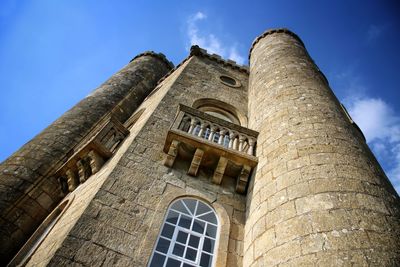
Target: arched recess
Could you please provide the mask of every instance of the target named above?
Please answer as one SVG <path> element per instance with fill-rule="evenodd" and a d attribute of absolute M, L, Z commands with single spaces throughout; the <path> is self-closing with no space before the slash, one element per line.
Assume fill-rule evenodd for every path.
<path fill-rule="evenodd" d="M 194 101 L 192 107 L 200 110 L 204 112 L 212 115 L 218 117 L 217 113 L 223 116 L 228 118 L 228 121 L 238 124 L 246 128 L 248 123 L 247 117 L 240 112 L 233 106 L 225 102 L 216 99 L 206 98 L 202 98 Z M 223 119 L 225 118 L 219 117 Z"/>
<path fill-rule="evenodd" d="M 65 198 L 47 217 L 23 246 L 7 266 L 11 267 L 12 266 L 25 266 L 44 240 L 49 234 L 53 228 L 66 211 L 71 204 L 75 196 L 74 194 L 71 194 Z"/>
<path fill-rule="evenodd" d="M 228 252 L 228 248 L 230 228 L 230 219 L 228 214 L 224 207 L 213 199 L 211 199 L 206 195 L 199 192 L 196 194 L 193 190 L 189 195 L 183 188 L 169 187 L 164 194 L 157 207 L 152 220 L 148 227 L 149 229 L 145 236 L 140 248 L 136 250 L 135 257 L 137 259 L 145 259 L 146 266 L 149 266 L 152 254 L 152 252 L 157 244 L 159 234 L 162 229 L 164 221 L 168 213 L 168 209 L 176 200 L 184 198 L 190 198 L 197 199 L 204 202 L 213 208 L 218 218 L 219 223 L 218 238 L 218 242 L 216 243 L 214 265 L 212 266 L 226 266 Z M 149 252 L 148 247 L 153 250 Z"/>

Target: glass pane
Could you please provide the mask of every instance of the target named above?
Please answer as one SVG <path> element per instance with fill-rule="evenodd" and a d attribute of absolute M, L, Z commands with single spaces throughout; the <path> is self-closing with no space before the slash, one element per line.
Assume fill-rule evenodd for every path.
<path fill-rule="evenodd" d="M 216 238 L 217 228 L 216 226 L 208 224 L 206 232 L 206 235 L 211 237 Z"/>
<path fill-rule="evenodd" d="M 166 257 L 165 256 L 158 253 L 154 253 L 150 266 L 151 267 L 156 267 L 163 266 L 164 262 Z"/>
<path fill-rule="evenodd" d="M 184 246 L 179 244 L 175 244 L 173 251 L 173 254 L 178 256 L 182 257 L 184 252 L 185 247 Z"/>
<path fill-rule="evenodd" d="M 220 135 L 219 133 L 215 133 L 213 138 L 213 142 L 219 143 L 218 142 Z"/>
<path fill-rule="evenodd" d="M 190 214 L 186 207 L 183 206 L 185 205 L 183 205 L 181 200 L 180 200 L 176 202 L 171 206 L 171 208 L 186 214 L 190 215 Z"/>
<path fill-rule="evenodd" d="M 198 206 L 196 213 L 196 215 L 200 215 L 207 212 L 211 211 L 210 207 L 209 207 L 203 203 L 199 201 Z"/>
<path fill-rule="evenodd" d="M 170 241 L 163 238 L 160 238 L 157 245 L 156 250 L 160 252 L 166 253 L 168 252 L 169 244 L 170 246 Z"/>
<path fill-rule="evenodd" d="M 212 258 L 211 256 L 205 253 L 202 253 L 201 259 L 200 262 L 200 266 L 203 267 L 207 267 L 211 266 Z"/>
<path fill-rule="evenodd" d="M 197 254 L 197 250 L 193 249 L 188 247 L 186 251 L 185 258 L 190 260 L 195 261 L 196 259 Z"/>
<path fill-rule="evenodd" d="M 179 226 L 183 227 L 187 229 L 190 229 L 190 225 L 191 225 L 192 218 L 184 215 L 182 215 L 179 222 Z"/>
<path fill-rule="evenodd" d="M 208 222 L 210 222 L 214 224 L 217 224 L 217 220 L 215 215 L 214 212 L 209 212 L 211 213 L 208 213 L 204 215 L 197 217 L 200 219 L 204 220 Z"/>
<path fill-rule="evenodd" d="M 190 264 L 185 263 L 184 262 L 183 267 L 196 267 L 194 265 L 190 265 Z"/>
<path fill-rule="evenodd" d="M 188 235 L 187 233 L 180 231 L 179 232 L 177 236 L 177 241 L 181 243 L 186 244 L 187 239 Z"/>
<path fill-rule="evenodd" d="M 195 219 L 193 225 L 192 230 L 199 233 L 203 234 L 204 233 L 205 223 L 201 221 Z"/>
<path fill-rule="evenodd" d="M 199 237 L 194 235 L 190 235 L 189 244 L 191 246 L 195 248 L 198 248 L 200 238 Z"/>
<path fill-rule="evenodd" d="M 214 245 L 214 240 L 207 238 L 204 239 L 203 250 L 210 253 L 214 252 L 213 251 Z"/>
<path fill-rule="evenodd" d="M 174 230 L 175 227 L 168 224 L 164 224 L 164 225 L 161 235 L 162 236 L 169 238 L 173 238 L 172 237 Z"/>
<path fill-rule="evenodd" d="M 170 210 L 167 216 L 167 220 L 165 221 L 172 223 L 172 224 L 176 224 L 178 219 L 179 214 L 177 212 Z"/>
<path fill-rule="evenodd" d="M 211 131 L 210 132 L 210 128 L 207 127 L 205 132 L 204 137 L 206 139 L 208 139 Z"/>
<path fill-rule="evenodd" d="M 196 203 L 197 201 L 193 199 L 185 199 L 184 202 L 189 209 L 192 214 L 194 215 L 195 211 Z"/>
<path fill-rule="evenodd" d="M 167 262 L 166 267 L 180 267 L 181 261 L 175 260 L 177 259 L 168 258 Z"/>

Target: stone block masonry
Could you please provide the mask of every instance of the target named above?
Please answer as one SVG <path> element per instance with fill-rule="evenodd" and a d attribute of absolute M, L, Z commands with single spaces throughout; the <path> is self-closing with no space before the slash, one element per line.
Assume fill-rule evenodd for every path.
<path fill-rule="evenodd" d="M 96 124 L 102 117 L 111 112 L 119 121 L 124 122 L 141 103 L 154 87 L 159 79 L 165 75 L 173 66 L 162 55 L 148 52 L 138 56 L 126 66 L 43 131 L 0 165 L 0 262 L 8 262 L 43 220 L 59 202 L 63 196 L 56 178 L 51 176 L 74 152 L 73 148 Z"/>
<path fill-rule="evenodd" d="M 346 116 L 324 77 L 307 53 L 301 40 L 294 34 L 286 30 L 273 30 L 265 33 L 255 41 L 251 50 L 249 88 L 249 127 L 259 132 L 257 152 L 259 163 L 252 186 L 248 195 L 244 245 L 244 266 L 397 266 L 400 261 L 400 249 L 399 198 L 368 148 L 362 136 Z"/>
<path fill-rule="evenodd" d="M 40 241 L 23 263 L 27 266 L 147 266 L 170 203 L 178 198 L 195 198 L 207 203 L 213 208 L 220 224 L 216 242 L 213 267 L 300 266 L 398 266 L 400 261 L 400 199 L 366 144 L 362 134 L 345 112 L 331 90 L 325 77 L 310 57 L 299 37 L 285 28 L 265 32 L 255 40 L 250 51 L 250 68 L 208 53 L 197 46 L 192 47 L 189 57 L 173 69 L 163 55 L 147 52 L 136 57 L 124 68 L 0 165 L 0 261 L 7 262 L 63 197 L 70 200 L 51 228 Z M 92 162 L 85 155 L 95 149 L 107 157 Z M 68 177 L 67 184 L 58 184 L 55 174 L 64 179 L 64 172 Z M 20 262 L 27 254 L 19 253 L 14 262 Z M 181 260 L 170 248 L 168 256 Z M 29 251 L 32 247 L 28 241 L 22 251 Z M 117 134 L 117 125 L 123 137 L 114 138 Z"/>

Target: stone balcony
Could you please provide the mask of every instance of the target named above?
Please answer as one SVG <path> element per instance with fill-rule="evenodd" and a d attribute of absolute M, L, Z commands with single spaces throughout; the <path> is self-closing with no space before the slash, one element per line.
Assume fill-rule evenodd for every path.
<path fill-rule="evenodd" d="M 115 152 L 121 143 L 129 133 L 129 132 L 124 125 L 111 115 L 108 115 L 100 121 L 82 141 L 73 149 L 72 154 L 64 164 L 57 170 L 55 175 L 58 179 L 62 190 L 65 194 L 74 191 L 76 187 L 85 182 L 89 177 L 98 172 L 103 165 Z"/>
<path fill-rule="evenodd" d="M 168 154 L 164 162 L 165 166 L 172 167 L 177 157 L 191 161 L 188 174 L 192 176 L 196 176 L 200 167 L 212 169 L 213 173 L 212 182 L 220 185 L 224 176 L 236 177 L 236 191 L 243 194 L 245 192 L 251 171 L 257 165 L 258 161 L 255 155 L 256 144 L 258 132 L 249 129 L 202 112 L 196 109 L 180 104 L 178 113 L 167 135 L 164 147 L 164 152 Z"/>

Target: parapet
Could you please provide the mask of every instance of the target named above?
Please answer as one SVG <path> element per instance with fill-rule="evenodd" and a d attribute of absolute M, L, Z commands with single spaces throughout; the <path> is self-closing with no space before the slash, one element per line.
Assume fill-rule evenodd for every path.
<path fill-rule="evenodd" d="M 131 60 L 129 61 L 131 62 L 138 58 L 145 56 L 151 56 L 157 58 L 161 60 L 167 65 L 169 69 L 173 69 L 174 68 L 174 64 L 166 58 L 166 56 L 162 53 L 156 53 L 153 51 L 146 51 L 142 53 L 141 53 L 136 56 Z"/>
<path fill-rule="evenodd" d="M 248 74 L 249 70 L 248 66 L 242 65 L 237 64 L 235 61 L 222 59 L 220 55 L 214 54 L 209 54 L 206 50 L 201 48 L 197 45 L 193 45 L 190 50 L 190 56 L 198 56 L 208 58 L 224 65 L 240 71 L 244 72 Z"/>
<path fill-rule="evenodd" d="M 303 42 L 298 35 L 297 35 L 288 29 L 286 28 L 279 28 L 277 29 L 270 29 L 266 31 L 256 38 L 253 42 L 249 52 L 249 59 L 250 61 L 251 53 L 254 47 L 260 40 L 261 39 L 268 35 L 270 35 L 276 33 L 285 33 L 293 37 L 299 41 L 304 48 L 305 46 Z"/>

